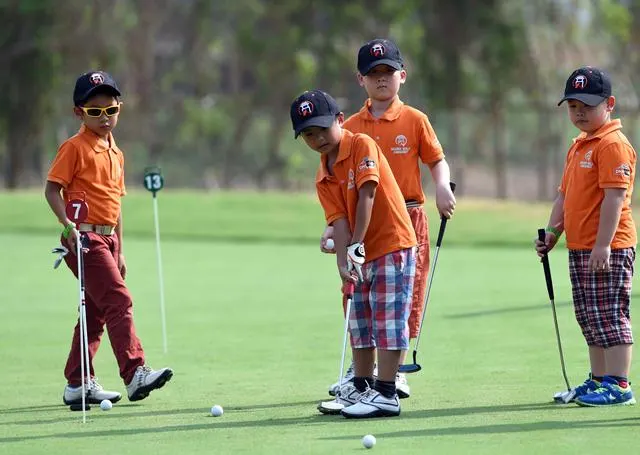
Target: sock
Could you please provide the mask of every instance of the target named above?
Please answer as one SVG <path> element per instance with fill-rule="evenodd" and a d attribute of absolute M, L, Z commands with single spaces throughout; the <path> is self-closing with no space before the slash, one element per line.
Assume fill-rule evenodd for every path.
<path fill-rule="evenodd" d="M 380 393 L 387 398 L 393 398 L 396 394 L 396 390 L 395 381 L 388 381 L 376 380 L 375 382 L 374 389 Z"/>
<path fill-rule="evenodd" d="M 353 380 L 355 388 L 361 393 L 365 391 L 369 388 L 370 388 L 373 383 L 373 378 L 365 377 L 354 377 L 354 380 Z"/>
<path fill-rule="evenodd" d="M 597 376 L 591 375 L 591 379 L 599 383 L 603 382 L 604 377 L 602 376 Z"/>
<path fill-rule="evenodd" d="M 627 388 L 628 386 L 628 379 L 627 377 L 619 376 L 609 376 L 612 378 L 616 380 L 620 388 Z"/>

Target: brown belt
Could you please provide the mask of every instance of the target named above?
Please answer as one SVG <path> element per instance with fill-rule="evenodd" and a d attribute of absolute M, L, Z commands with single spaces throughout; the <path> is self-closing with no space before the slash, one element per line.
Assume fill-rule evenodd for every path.
<path fill-rule="evenodd" d="M 115 231 L 115 226 L 105 225 L 97 225 L 84 223 L 80 223 L 79 228 L 80 232 L 94 232 L 101 235 L 113 235 Z"/>

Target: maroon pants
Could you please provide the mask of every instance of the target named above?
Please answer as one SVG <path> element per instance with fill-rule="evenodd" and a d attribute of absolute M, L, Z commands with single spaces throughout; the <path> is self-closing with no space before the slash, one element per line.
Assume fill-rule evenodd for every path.
<path fill-rule="evenodd" d="M 144 364 L 144 353 L 139 339 L 136 334 L 133 319 L 132 299 L 118 268 L 119 248 L 117 235 L 105 236 L 90 232 L 85 234 L 90 239 L 89 251 L 84 254 L 84 275 L 87 327 L 91 377 L 94 377 L 93 359 L 98 349 L 106 325 L 113 352 L 119 365 L 120 375 L 127 385 L 132 379 L 137 367 Z M 80 330 L 78 322 L 74 330 L 71 348 L 64 373 L 69 385 L 78 386 L 82 383 L 81 376 Z M 77 258 L 75 249 L 64 257 L 67 265 L 77 278 Z"/>

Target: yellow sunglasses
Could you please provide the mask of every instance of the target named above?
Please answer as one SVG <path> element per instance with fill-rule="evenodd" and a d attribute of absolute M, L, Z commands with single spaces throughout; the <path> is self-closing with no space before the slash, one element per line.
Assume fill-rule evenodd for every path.
<path fill-rule="evenodd" d="M 108 117 L 114 116 L 119 113 L 121 105 L 119 103 L 118 105 L 105 107 L 104 108 L 96 107 L 80 107 L 86 114 L 87 116 L 96 118 L 101 117 L 104 113 Z"/>

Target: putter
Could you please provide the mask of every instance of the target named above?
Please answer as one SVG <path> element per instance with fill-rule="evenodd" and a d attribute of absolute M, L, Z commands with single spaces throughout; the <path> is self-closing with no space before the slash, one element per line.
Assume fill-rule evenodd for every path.
<path fill-rule="evenodd" d="M 80 404 L 76 404 L 69 406 L 72 411 L 82 410 L 83 414 L 83 423 L 86 423 L 86 411 L 91 409 L 89 405 L 86 401 L 87 391 L 90 380 L 90 362 L 88 344 L 88 336 L 87 327 L 85 293 L 84 264 L 83 251 L 88 248 L 89 239 L 85 234 L 81 233 L 76 245 L 79 303 L 78 309 L 79 313 L 79 329 L 81 365 L 81 386 L 82 400 Z M 77 230 L 81 224 L 88 217 L 88 206 L 84 199 L 72 199 L 66 205 L 66 214 L 69 219 L 75 223 Z"/>
<path fill-rule="evenodd" d="M 344 405 L 338 402 L 343 381 L 344 371 L 344 363 L 346 354 L 347 342 L 348 338 L 349 318 L 355 285 L 352 283 L 348 283 L 345 287 L 345 294 L 347 297 L 347 301 L 345 315 L 344 331 L 342 353 L 340 362 L 338 383 L 340 384 L 334 400 L 322 402 L 318 405 L 318 410 L 324 414 L 339 414 L 344 407 Z"/>
<path fill-rule="evenodd" d="M 571 388 L 567 375 L 558 324 L 554 298 L 554 293 L 549 261 L 547 253 L 545 253 L 541 261 L 543 265 L 544 272 L 547 290 L 551 305 L 553 318 L 562 371 L 567 390 L 554 394 L 554 401 L 560 403 L 569 403 L 575 396 L 575 390 Z M 545 229 L 538 229 L 538 240 L 544 243 L 546 235 Z"/>
<path fill-rule="evenodd" d="M 158 264 L 159 286 L 160 304 L 163 344 L 163 352 L 166 354 L 168 350 L 167 341 L 166 316 L 165 307 L 164 287 L 162 265 L 160 242 L 160 235 L 158 209 L 158 205 L 157 192 L 163 188 L 164 184 L 164 179 L 159 167 L 154 166 L 145 168 L 144 183 L 145 188 L 152 193 L 153 197 L 154 223 L 155 227 L 156 247 L 156 252 Z"/>
<path fill-rule="evenodd" d="M 417 363 L 417 353 L 421 334 L 423 326 L 432 285 L 438 257 L 444 234 L 448 219 L 444 217 L 441 217 L 440 227 L 435 250 L 433 263 L 429 273 L 429 280 L 426 293 L 425 301 L 425 305 L 415 346 L 413 352 L 413 363 L 400 365 L 398 371 L 400 373 L 416 373 L 422 369 L 421 365 Z M 454 193 L 456 185 L 454 182 L 450 182 L 451 191 Z"/>

